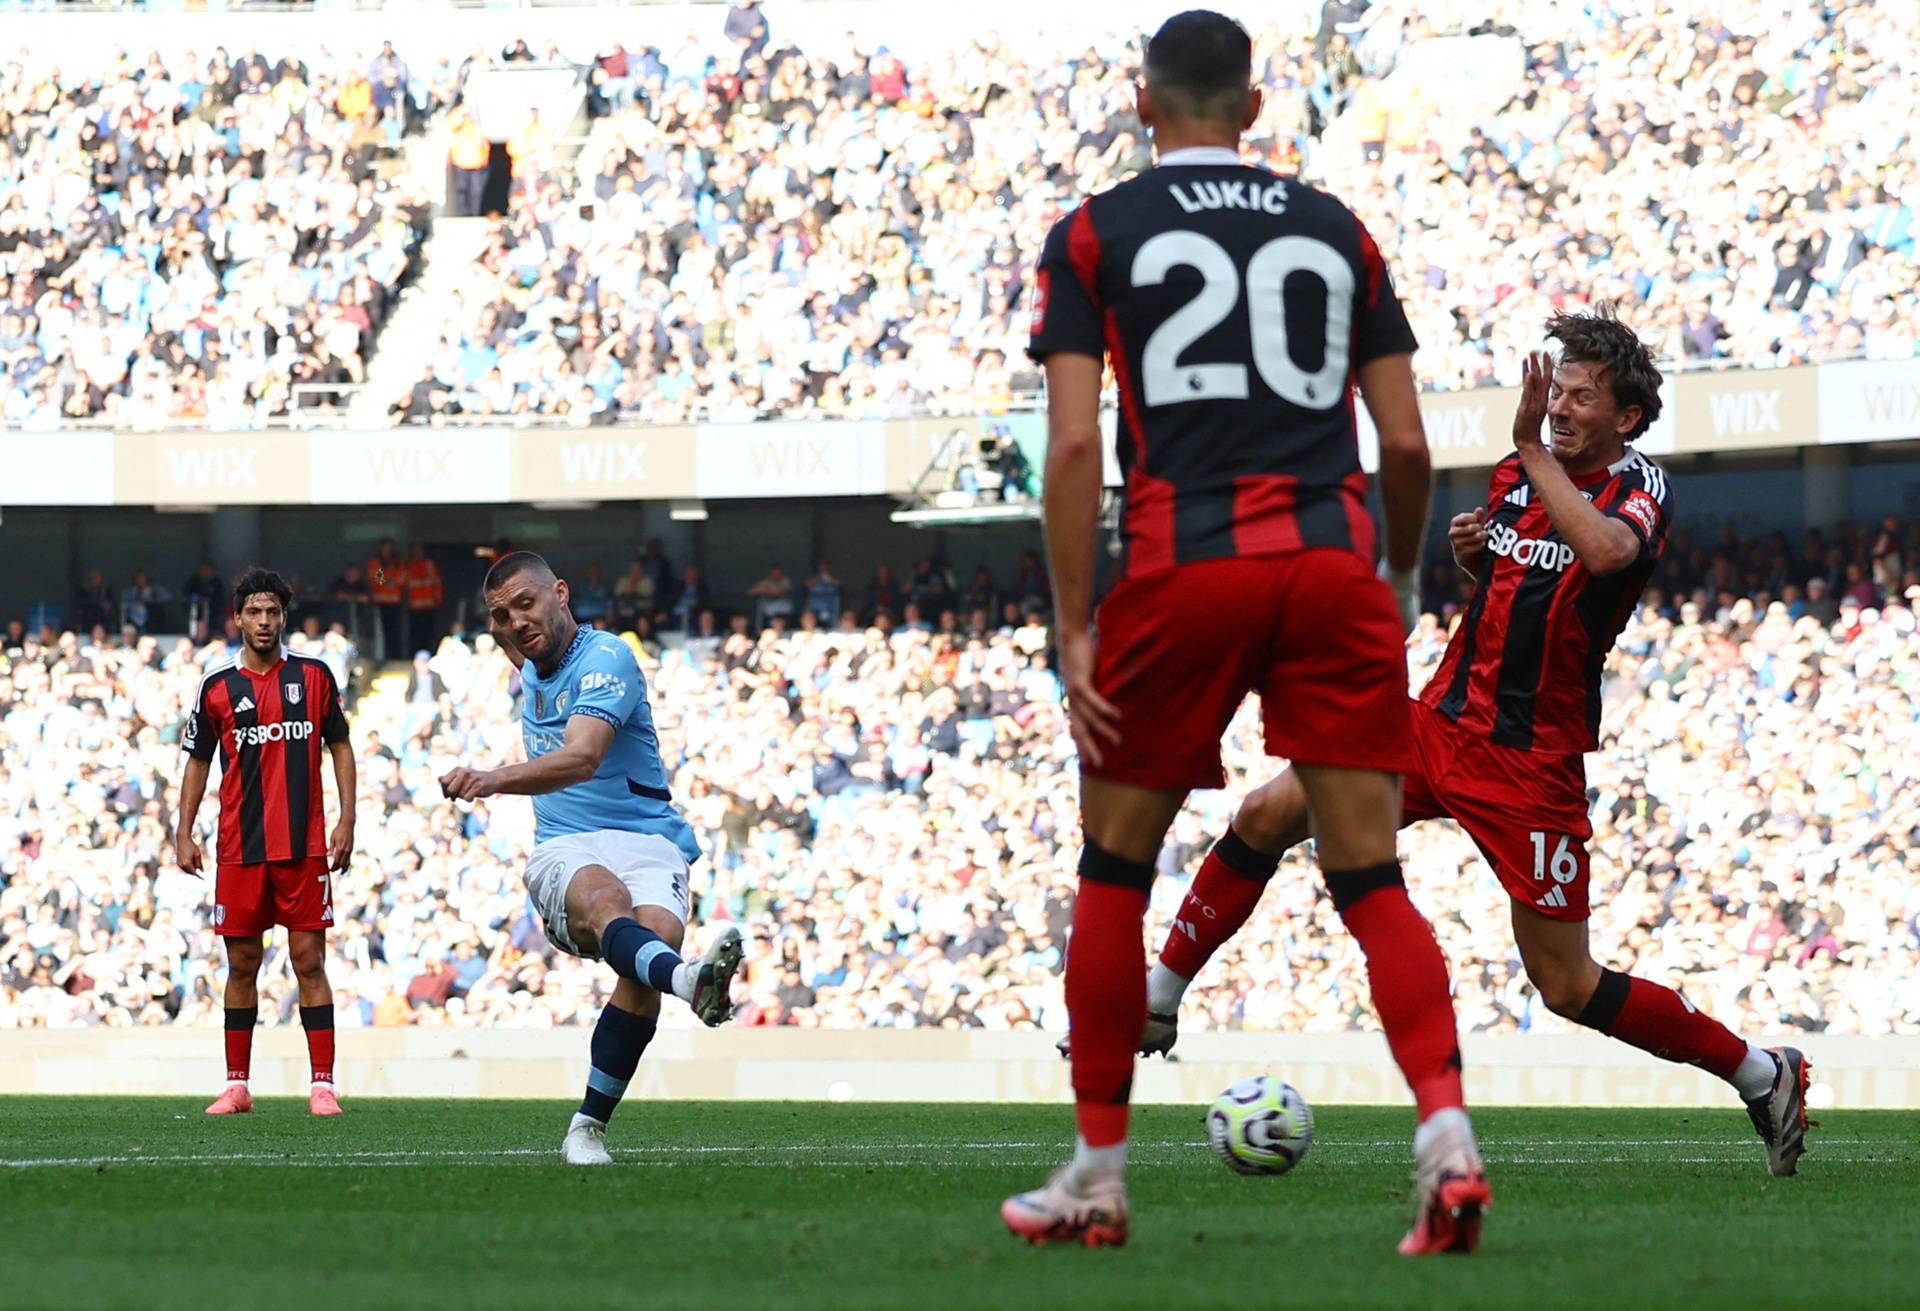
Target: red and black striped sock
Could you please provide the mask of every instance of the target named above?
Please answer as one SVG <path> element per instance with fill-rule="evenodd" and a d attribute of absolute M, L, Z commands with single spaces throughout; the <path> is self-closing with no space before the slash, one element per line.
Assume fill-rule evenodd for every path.
<path fill-rule="evenodd" d="M 1247 922 L 1276 869 L 1280 858 L 1257 851 L 1230 829 L 1214 845 L 1196 875 L 1158 958 L 1170 972 L 1191 982 L 1211 957 Z"/>
<path fill-rule="evenodd" d="M 1083 852 L 1066 967 L 1065 993 L 1072 1035 L 1071 1074 L 1080 1138 L 1092 1149 L 1111 1147 L 1126 1141 L 1134 1058 L 1146 1017 L 1145 953 L 1142 927 L 1152 875 L 1152 866 L 1115 857 L 1089 841 Z"/>
<path fill-rule="evenodd" d="M 1421 1121 L 1438 1110 L 1464 1106 L 1457 1023 L 1451 1001 L 1446 961 L 1428 922 L 1410 902 L 1397 861 L 1358 870 L 1324 872 L 1336 909 L 1365 954 L 1373 1003 L 1393 1054 L 1414 1095 Z"/>
<path fill-rule="evenodd" d="M 253 1032 L 258 1016 L 257 1006 L 241 1008 L 228 1006 L 225 1010 L 225 1045 L 227 1068 L 226 1078 L 229 1083 L 246 1083 L 250 1076 L 250 1061 Z"/>
<path fill-rule="evenodd" d="M 332 1003 L 322 1005 L 300 1006 L 300 1013 L 308 1044 L 313 1082 L 332 1083 L 335 1054 L 334 1010 Z"/>
<path fill-rule="evenodd" d="M 1599 985 L 1576 1021 L 1665 1060 L 1694 1065 L 1729 1081 L 1748 1053 L 1748 1043 L 1716 1020 L 1691 1006 L 1677 991 L 1645 979 L 1603 969 Z"/>

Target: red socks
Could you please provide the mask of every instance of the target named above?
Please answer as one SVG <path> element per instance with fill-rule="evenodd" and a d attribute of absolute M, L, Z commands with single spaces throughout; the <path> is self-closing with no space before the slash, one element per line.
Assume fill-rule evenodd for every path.
<path fill-rule="evenodd" d="M 1081 861 L 1081 880 L 1075 904 L 1066 968 L 1065 991 L 1072 1036 L 1071 1073 L 1079 1135 L 1091 1148 L 1109 1147 L 1126 1141 L 1133 1065 L 1146 1015 L 1145 955 L 1143 926 L 1152 867 L 1120 860 L 1089 843 Z"/>
<path fill-rule="evenodd" d="M 1731 1079 L 1747 1054 L 1748 1044 L 1717 1021 L 1699 1011 L 1674 990 L 1649 980 L 1603 969 L 1599 985 L 1576 1021 L 1668 1061 L 1692 1064 L 1724 1079 Z"/>
<path fill-rule="evenodd" d="M 330 1004 L 299 1007 L 308 1045 L 313 1082 L 333 1083 L 333 1069 L 335 1052 L 334 1007 Z"/>
<path fill-rule="evenodd" d="M 1215 843 L 1196 876 L 1168 935 L 1159 958 L 1162 966 L 1184 979 L 1193 980 L 1215 952 L 1241 928 L 1253 912 L 1280 859 L 1254 850 L 1231 829 Z"/>
<path fill-rule="evenodd" d="M 246 1083 L 250 1076 L 250 1057 L 254 1026 L 257 1021 L 258 1007 L 227 1007 L 225 1011 L 225 1045 L 227 1068 L 226 1080 L 230 1083 Z"/>
<path fill-rule="evenodd" d="M 1457 1026 L 1450 995 L 1447 965 L 1429 924 L 1409 900 L 1396 861 L 1356 871 L 1326 871 L 1325 879 L 1339 913 L 1365 953 L 1373 1005 L 1380 1018 L 1393 1055 L 1413 1091 L 1421 1121 L 1437 1110 L 1464 1107 Z"/>

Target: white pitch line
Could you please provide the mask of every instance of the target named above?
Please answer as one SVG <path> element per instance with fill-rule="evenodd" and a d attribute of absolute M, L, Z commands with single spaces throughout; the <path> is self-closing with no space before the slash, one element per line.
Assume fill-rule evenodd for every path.
<path fill-rule="evenodd" d="M 668 1166 L 688 1163 L 688 1157 L 805 1155 L 824 1166 L 883 1165 L 897 1167 L 959 1164 L 960 1153 L 994 1153 L 970 1165 L 1045 1165 L 1065 1150 L 1061 1143 L 1025 1141 L 930 1144 L 919 1142 L 852 1144 L 842 1141 L 830 1144 L 785 1143 L 767 1146 L 646 1144 L 614 1149 L 616 1155 Z M 552 1157 L 558 1150 L 549 1146 L 487 1149 L 425 1148 L 330 1153 L 319 1157 L 267 1152 L 145 1154 L 129 1153 L 84 1156 L 0 1159 L 0 1168 L 15 1169 L 174 1165 L 243 1164 L 299 1168 L 388 1167 L 438 1162 L 472 1164 Z M 1665 1139 L 1612 1145 L 1620 1151 L 1569 1153 L 1563 1149 L 1592 1145 L 1572 1140 L 1533 1140 L 1488 1146 L 1489 1162 L 1528 1165 L 1647 1164 L 1722 1164 L 1743 1160 L 1753 1153 L 1749 1144 L 1693 1139 Z M 1327 1140 L 1320 1157 L 1359 1158 L 1359 1163 L 1396 1158 L 1409 1150 L 1403 1139 Z M 1155 1143 L 1134 1154 L 1139 1164 L 1176 1164 L 1207 1153 L 1205 1144 Z M 1814 1158 L 1852 1164 L 1870 1159 L 1857 1151 L 1868 1139 L 1815 1140 Z M 1693 1148 L 1693 1154 L 1648 1161 L 1639 1149 L 1650 1146 Z"/>

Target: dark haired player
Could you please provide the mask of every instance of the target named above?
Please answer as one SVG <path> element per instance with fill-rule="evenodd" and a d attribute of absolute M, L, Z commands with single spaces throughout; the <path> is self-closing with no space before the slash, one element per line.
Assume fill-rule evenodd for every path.
<path fill-rule="evenodd" d="M 334 1083 L 334 1004 L 325 966 L 325 931 L 333 924 L 329 871 L 346 868 L 354 845 L 356 770 L 337 687 L 327 664 L 285 651 L 281 642 L 292 592 L 278 574 L 256 567 L 241 577 L 233 588 L 233 608 L 244 642 L 237 662 L 205 674 L 182 736 L 189 757 L 182 782 L 175 850 L 182 869 L 199 875 L 204 860 L 193 831 L 216 749 L 222 761 L 214 925 L 229 955 L 224 999 L 228 1084 L 206 1113 L 220 1115 L 253 1111 L 248 1084 L 253 1029 L 258 1017 L 257 977 L 264 957 L 264 934 L 275 924 L 285 926 L 311 1062 L 310 1110 L 315 1116 L 340 1114 Z M 320 761 L 323 742 L 332 762 L 341 813 L 330 837 L 325 837 Z"/>
<path fill-rule="evenodd" d="M 1417 766 L 1407 774 L 1403 822 L 1452 817 L 1468 832 L 1510 895 L 1514 936 L 1529 979 L 1552 1012 L 1671 1061 L 1691 1063 L 1731 1082 L 1746 1103 L 1775 1175 L 1792 1175 L 1805 1148 L 1805 1091 L 1810 1063 L 1793 1047 L 1764 1051 L 1732 1033 L 1664 985 L 1603 968 L 1590 955 L 1587 930 L 1590 828 L 1582 754 L 1597 747 L 1602 664 L 1658 562 L 1671 523 L 1671 491 L 1664 471 L 1629 444 L 1660 415 L 1660 375 L 1643 343 L 1604 306 L 1596 314 L 1555 314 L 1546 333 L 1562 344 L 1558 361 L 1539 353 L 1526 360 L 1512 453 L 1495 468 L 1486 506 L 1453 519 L 1449 534 L 1456 561 L 1477 583 L 1472 599 L 1436 673 L 1413 708 Z M 1203 865 L 1148 979 L 1150 1015 L 1141 1046 L 1164 1053 L 1173 1046 L 1177 1010 L 1186 987 L 1210 956 L 1247 920 L 1283 852 L 1311 835 L 1307 795 L 1291 771 L 1249 795 Z"/>
<path fill-rule="evenodd" d="M 1420 1219 L 1404 1251 L 1471 1251 L 1491 1197 L 1462 1100 L 1459 1048 L 1445 962 L 1429 926 L 1409 902 L 1395 855 L 1400 771 L 1412 765 L 1404 644 L 1432 476 L 1409 357 L 1416 344 L 1373 240 L 1350 210 L 1325 193 L 1239 161 L 1236 143 L 1260 112 L 1246 31 L 1218 13 L 1191 10 L 1166 21 L 1147 47 L 1138 111 L 1155 139 L 1157 167 L 1088 200 L 1049 233 L 1036 278 L 1031 352 L 1047 370 L 1049 422 L 1045 512 L 1061 664 L 1082 771 L 1084 844 L 1066 973 L 1078 1139 L 1073 1160 L 1041 1188 L 1006 1200 L 1003 1221 L 1028 1240 L 1117 1245 L 1129 1236 L 1124 1170 L 1133 1059 L 1147 1011 L 1142 926 L 1155 856 L 1189 789 L 1224 786 L 1219 740 L 1246 692 L 1261 692 L 1268 749 L 1293 761 L 1316 821 L 1327 888 L 1367 957 L 1374 1004 L 1417 1103 Z M 1091 621 L 1096 525 L 1101 488 L 1100 393 L 1108 359 L 1120 393 L 1119 458 L 1125 474 L 1125 572 Z M 1379 429 L 1389 587 L 1378 578 L 1353 408 L 1356 384 Z"/>
<path fill-rule="evenodd" d="M 525 872 L 526 888 L 555 947 L 577 957 L 605 960 L 621 978 L 593 1031 L 587 1090 L 562 1142 L 562 1159 L 577 1165 L 611 1165 L 605 1130 L 656 1030 L 662 994 L 678 996 L 710 1027 L 731 1014 L 730 983 L 742 960 L 742 937 L 734 927 L 723 930 L 699 962 L 686 962 L 679 955 L 689 914 L 689 867 L 701 854 L 691 827 L 671 802 L 643 675 L 630 649 L 615 635 L 580 627 L 569 611 L 569 588 L 538 554 L 517 550 L 497 558 L 483 584 L 492 635 L 521 671 L 526 761 L 487 771 L 457 768 L 439 779 L 446 797 L 463 801 L 503 794 L 533 796 L 537 838 Z"/>

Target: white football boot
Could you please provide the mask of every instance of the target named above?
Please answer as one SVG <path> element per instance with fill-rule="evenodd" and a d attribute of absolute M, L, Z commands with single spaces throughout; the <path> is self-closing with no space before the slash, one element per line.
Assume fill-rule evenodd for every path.
<path fill-rule="evenodd" d="M 567 1164 L 580 1166 L 609 1165 L 614 1163 L 606 1145 L 606 1125 L 577 1112 L 572 1118 L 562 1145 L 562 1155 Z"/>

